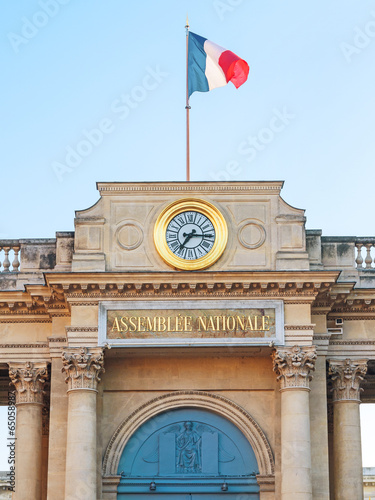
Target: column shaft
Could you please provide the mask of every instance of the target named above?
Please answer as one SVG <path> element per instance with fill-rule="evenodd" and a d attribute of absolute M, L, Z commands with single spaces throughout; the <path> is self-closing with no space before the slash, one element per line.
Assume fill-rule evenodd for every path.
<path fill-rule="evenodd" d="M 96 491 L 96 401 L 97 392 L 92 390 L 77 390 L 69 392 L 67 443 L 65 496 L 66 500 L 72 500 L 78 498 L 81 500 L 92 500 L 97 498 Z"/>
<path fill-rule="evenodd" d="M 282 499 L 305 500 L 312 500 L 311 468 L 310 425 L 309 402 L 309 390 L 283 389 L 281 395 L 281 434 L 282 456 Z"/>
<path fill-rule="evenodd" d="M 360 422 L 359 401 L 339 401 L 334 403 L 334 464 L 335 486 L 335 499 L 342 499 L 346 498 L 356 500 L 361 500 L 363 495 L 362 460 L 361 439 Z"/>
<path fill-rule="evenodd" d="M 15 467 L 16 477 L 15 500 L 41 500 L 42 496 L 42 479 L 41 475 L 42 467 L 42 404 L 28 403 L 17 405 L 16 428 L 16 460 Z"/>

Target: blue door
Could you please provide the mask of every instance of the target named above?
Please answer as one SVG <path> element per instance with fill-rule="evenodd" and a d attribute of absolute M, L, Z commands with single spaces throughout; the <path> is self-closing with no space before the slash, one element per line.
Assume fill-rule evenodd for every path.
<path fill-rule="evenodd" d="M 118 489 L 118 500 L 134 499 L 141 500 L 153 498 L 157 500 L 213 500 L 225 496 L 226 500 L 259 500 L 259 488 L 255 477 L 259 470 L 254 453 L 248 441 L 239 429 L 229 421 L 217 414 L 204 410 L 188 408 L 169 411 L 158 415 L 141 426 L 127 443 L 119 463 L 118 474 L 122 476 Z"/>

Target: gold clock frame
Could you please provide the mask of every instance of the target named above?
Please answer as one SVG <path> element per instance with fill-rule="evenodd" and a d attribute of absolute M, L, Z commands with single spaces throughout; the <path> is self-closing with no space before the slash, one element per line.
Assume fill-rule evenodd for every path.
<path fill-rule="evenodd" d="M 226 222 L 224 217 L 216 206 L 205 200 L 192 198 L 178 200 L 171 203 L 161 212 L 156 221 L 154 228 L 154 243 L 157 250 L 162 259 L 168 264 L 180 270 L 201 270 L 207 268 L 215 263 L 220 257 L 224 251 L 228 240 L 228 231 Z M 190 260 L 183 259 L 175 255 L 169 248 L 166 241 L 166 229 L 171 220 L 180 213 L 193 210 L 200 212 L 210 220 L 214 227 L 216 237 L 214 244 L 210 251 L 204 256 L 198 259 Z"/>

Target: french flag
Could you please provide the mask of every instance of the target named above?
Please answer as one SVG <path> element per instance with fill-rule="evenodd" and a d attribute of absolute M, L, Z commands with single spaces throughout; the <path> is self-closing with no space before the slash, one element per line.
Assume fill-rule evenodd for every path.
<path fill-rule="evenodd" d="M 188 94 L 189 98 L 194 91 L 205 92 L 225 85 L 230 81 L 234 84 L 236 88 L 240 87 L 248 78 L 249 68 L 248 63 L 232 52 L 194 33 L 189 32 L 188 49 Z"/>

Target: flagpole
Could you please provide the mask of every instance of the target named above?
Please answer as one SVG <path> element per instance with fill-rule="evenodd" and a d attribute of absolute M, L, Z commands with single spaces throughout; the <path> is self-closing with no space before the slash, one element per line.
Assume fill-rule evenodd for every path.
<path fill-rule="evenodd" d="M 189 182 L 190 180 L 190 137 L 189 130 L 190 126 L 189 117 L 190 106 L 189 105 L 188 82 L 188 53 L 189 31 L 189 22 L 187 16 L 185 25 L 186 31 L 186 107 L 185 105 L 186 113 L 186 181 Z"/>

